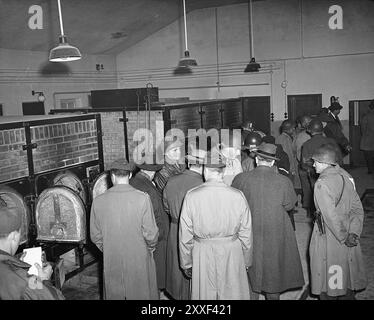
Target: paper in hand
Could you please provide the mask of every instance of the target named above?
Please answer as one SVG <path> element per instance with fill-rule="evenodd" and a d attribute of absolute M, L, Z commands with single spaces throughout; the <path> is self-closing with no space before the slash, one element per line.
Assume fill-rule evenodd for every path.
<path fill-rule="evenodd" d="M 34 264 L 37 263 L 42 267 L 42 251 L 41 247 L 34 247 L 32 248 L 28 248 L 23 250 L 24 253 L 26 253 L 25 258 L 24 256 L 23 261 L 31 265 L 31 266 L 28 271 L 28 274 L 33 275 L 38 275 L 38 273 L 37 269 Z"/>

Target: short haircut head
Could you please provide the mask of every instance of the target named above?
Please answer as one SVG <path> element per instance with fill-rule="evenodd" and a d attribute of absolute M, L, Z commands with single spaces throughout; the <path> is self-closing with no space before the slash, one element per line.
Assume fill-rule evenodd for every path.
<path fill-rule="evenodd" d="M 110 173 L 116 176 L 117 177 L 122 178 L 129 177 L 131 171 L 119 169 L 112 169 L 111 168 Z"/>

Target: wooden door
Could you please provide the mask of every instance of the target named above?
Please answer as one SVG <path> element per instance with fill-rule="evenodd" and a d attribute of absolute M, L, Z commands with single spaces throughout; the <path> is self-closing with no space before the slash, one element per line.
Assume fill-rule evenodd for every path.
<path fill-rule="evenodd" d="M 259 96 L 257 97 L 247 97 L 243 98 L 243 122 L 250 121 L 252 122 L 255 129 L 263 132 L 269 135 L 271 131 L 270 128 L 270 96 Z"/>
<path fill-rule="evenodd" d="M 360 123 L 363 115 L 367 113 L 369 109 L 368 106 L 372 100 L 357 100 L 355 101 L 349 101 L 349 140 L 352 147 L 352 151 L 350 154 L 350 165 L 357 167 L 366 166 L 366 162 L 363 153 L 360 149 L 361 132 Z"/>
<path fill-rule="evenodd" d="M 316 116 L 319 114 L 322 107 L 322 94 L 307 94 L 303 95 L 287 95 L 288 113 L 288 119 L 295 121 L 300 117 L 305 115 Z"/>

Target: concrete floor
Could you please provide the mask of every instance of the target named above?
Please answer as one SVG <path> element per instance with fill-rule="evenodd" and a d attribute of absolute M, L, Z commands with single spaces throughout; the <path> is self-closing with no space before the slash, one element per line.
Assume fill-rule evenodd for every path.
<path fill-rule="evenodd" d="M 295 215 L 296 229 L 296 235 L 303 268 L 306 285 L 302 290 L 290 291 L 281 295 L 281 300 L 293 300 L 302 298 L 310 300 L 316 300 L 316 297 L 312 297 L 308 293 L 309 274 L 308 269 L 308 258 L 307 256 L 310 236 L 312 228 L 310 220 L 306 216 L 306 211 L 299 206 Z M 69 300 L 100 300 L 99 275 L 98 263 L 95 263 L 77 275 L 67 281 L 64 285 L 62 289 L 64 296 Z M 370 209 L 365 211 L 365 217 L 363 231 L 360 242 L 362 248 L 368 281 L 367 289 L 355 295 L 358 300 L 374 300 L 374 211 L 373 204 Z M 356 168 L 349 171 L 354 178 L 358 195 L 362 196 L 366 189 L 374 189 L 374 175 L 367 175 L 367 168 Z M 164 297 L 160 299 L 168 299 Z"/>

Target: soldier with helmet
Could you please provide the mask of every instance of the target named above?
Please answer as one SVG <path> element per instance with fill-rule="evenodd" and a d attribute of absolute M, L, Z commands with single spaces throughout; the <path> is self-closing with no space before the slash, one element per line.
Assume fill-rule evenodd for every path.
<path fill-rule="evenodd" d="M 315 151 L 321 146 L 325 144 L 331 144 L 338 148 L 334 139 L 328 138 L 323 135 L 323 125 L 321 121 L 317 119 L 313 119 L 309 124 L 307 130 L 312 137 L 302 145 L 301 154 L 300 170 L 301 174 L 306 174 L 308 178 L 308 183 L 302 184 L 303 192 L 303 198 L 302 203 L 303 207 L 307 210 L 309 216 L 313 208 L 312 192 L 315 182 L 317 178 L 315 171 L 313 167 L 313 162 L 312 157 Z"/>
<path fill-rule="evenodd" d="M 316 171 L 320 175 L 314 186 L 314 201 L 316 209 L 316 218 L 309 249 L 311 272 L 311 292 L 315 295 L 319 295 L 321 300 L 354 300 L 355 291 L 362 290 L 366 287 L 367 283 L 359 240 L 363 226 L 364 213 L 361 201 L 355 189 L 353 178 L 343 169 L 339 166 L 336 147 L 329 145 L 324 145 L 316 149 L 312 157 Z M 334 276 L 337 281 L 332 281 Z"/>
<path fill-rule="evenodd" d="M 242 160 L 242 164 L 243 172 L 248 172 L 254 169 L 255 167 L 255 153 L 253 152 L 257 151 L 257 147 L 262 143 L 262 138 L 259 133 L 254 132 L 250 132 L 246 137 L 244 141 L 244 145 L 242 146 L 242 150 L 246 155 L 246 156 L 243 161 L 243 158 Z"/>

